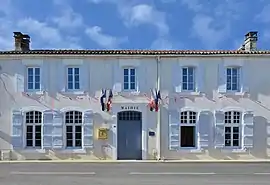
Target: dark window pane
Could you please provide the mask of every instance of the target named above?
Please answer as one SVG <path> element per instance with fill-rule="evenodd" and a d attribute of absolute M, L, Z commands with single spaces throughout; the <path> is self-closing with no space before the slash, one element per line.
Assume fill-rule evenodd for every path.
<path fill-rule="evenodd" d="M 233 132 L 235 133 L 239 133 L 239 127 L 233 127 Z"/>
<path fill-rule="evenodd" d="M 73 134 L 71 133 L 67 133 L 66 135 L 67 139 L 73 139 Z"/>
<path fill-rule="evenodd" d="M 187 68 L 183 68 L 182 71 L 183 75 L 187 75 Z"/>
<path fill-rule="evenodd" d="M 230 139 L 231 137 L 231 135 L 229 134 L 225 134 L 225 139 Z"/>
<path fill-rule="evenodd" d="M 36 127 L 35 125 L 35 131 L 41 133 L 41 125 L 37 125 Z"/>
<path fill-rule="evenodd" d="M 233 146 L 239 146 L 239 140 L 233 140 Z"/>
<path fill-rule="evenodd" d="M 26 145 L 29 147 L 32 147 L 33 145 L 33 140 L 30 139 L 26 141 Z"/>
<path fill-rule="evenodd" d="M 27 133 L 26 135 L 26 139 L 33 139 L 33 134 L 31 133 Z"/>
<path fill-rule="evenodd" d="M 72 126 L 66 126 L 66 132 L 72 132 L 73 130 L 72 131 Z"/>
<path fill-rule="evenodd" d="M 75 141 L 75 146 L 77 147 L 81 147 L 82 146 L 81 141 L 80 139 L 79 139 Z"/>
<path fill-rule="evenodd" d="M 33 126 L 27 126 L 27 132 L 32 133 L 33 131 Z"/>
<path fill-rule="evenodd" d="M 225 140 L 225 146 L 231 146 L 231 140 Z"/>
<path fill-rule="evenodd" d="M 124 69 L 124 75 L 128 75 L 128 69 Z"/>
<path fill-rule="evenodd" d="M 36 139 L 35 142 L 35 146 L 37 147 L 41 147 L 41 140 L 40 139 Z"/>
<path fill-rule="evenodd" d="M 74 140 L 68 139 L 67 140 L 67 147 L 72 147 L 73 146 L 73 142 L 72 141 Z"/>
<path fill-rule="evenodd" d="M 81 132 L 81 126 L 76 126 L 75 129 L 76 134 L 77 132 Z"/>

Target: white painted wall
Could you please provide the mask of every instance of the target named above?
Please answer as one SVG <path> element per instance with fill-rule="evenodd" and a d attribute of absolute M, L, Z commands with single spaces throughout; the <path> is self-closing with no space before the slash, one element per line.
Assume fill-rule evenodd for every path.
<path fill-rule="evenodd" d="M 156 131 L 157 113 L 149 111 L 145 108 L 148 102 L 150 95 L 150 88 L 155 88 L 157 75 L 156 71 L 157 63 L 154 57 L 135 58 L 113 57 L 78 57 L 71 60 L 64 60 L 60 57 L 34 58 L 34 64 L 41 61 L 44 68 L 43 75 L 45 94 L 41 96 L 40 101 L 23 96 L 21 92 L 17 92 L 17 86 L 16 75 L 25 75 L 25 65 L 32 63 L 27 60 L 22 61 L 22 58 L 13 59 L 9 58 L 0 60 L 1 69 L 0 94 L 0 149 L 4 154 L 4 158 L 46 158 L 103 158 L 105 152 L 108 158 L 116 158 L 115 149 L 116 149 L 115 136 L 113 127 L 116 123 L 115 117 L 121 105 L 134 105 L 139 106 L 144 116 L 143 143 L 144 157 L 149 159 L 152 158 L 156 148 L 156 138 L 147 136 L 149 130 Z M 165 58 L 161 57 L 160 72 L 161 70 L 161 93 L 164 100 L 163 107 L 161 111 L 161 135 L 162 139 L 161 146 L 161 157 L 169 159 L 217 159 L 230 158 L 237 159 L 268 158 L 269 154 L 268 137 L 269 114 L 270 98 L 269 100 L 270 83 L 268 79 L 268 71 L 270 64 L 267 57 L 197 57 Z M 21 150 L 10 153 L 11 145 L 11 110 L 29 107 L 33 106 L 45 109 L 56 109 L 58 110 L 69 107 L 73 107 L 84 111 L 90 109 L 94 111 L 94 128 L 102 127 L 106 127 L 110 129 L 109 141 L 100 141 L 95 139 L 93 149 L 89 151 L 51 151 L 35 151 Z M 169 150 L 168 132 L 169 124 L 169 112 L 188 108 L 200 112 L 201 110 L 208 111 L 208 122 L 203 123 L 209 126 L 209 133 L 213 141 L 214 134 L 214 111 L 223 109 L 228 107 L 254 111 L 254 147 L 246 152 L 244 151 L 222 151 L 211 146 L 204 150 L 183 150 L 173 151 Z M 118 80 L 121 80 L 122 74 L 119 77 L 121 66 L 135 65 L 138 69 L 139 79 L 139 94 L 132 95 L 123 92 L 123 96 L 115 94 L 113 101 L 113 109 L 111 113 L 102 112 L 99 103 L 99 96 L 102 88 L 113 88 Z M 218 70 L 220 64 L 231 65 L 239 65 L 243 66 L 244 72 L 244 80 L 249 90 L 244 97 L 240 95 L 221 96 L 217 91 L 218 87 L 219 75 Z M 175 83 L 173 79 L 177 70 L 182 65 L 194 65 L 202 69 L 200 79 L 200 89 L 201 93 L 185 94 L 181 93 L 175 93 Z M 76 99 L 76 95 L 61 92 L 65 83 L 64 69 L 66 64 L 73 64 L 81 63 L 82 65 L 84 83 L 82 90 L 88 92 Z M 107 147 L 104 153 L 104 147 Z M 71 101 L 68 97 L 72 97 Z"/>

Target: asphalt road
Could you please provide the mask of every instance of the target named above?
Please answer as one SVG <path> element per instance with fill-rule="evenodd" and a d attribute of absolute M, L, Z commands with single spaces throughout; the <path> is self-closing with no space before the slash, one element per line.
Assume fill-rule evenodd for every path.
<path fill-rule="evenodd" d="M 240 185 L 245 184 L 255 185 L 270 184 L 270 163 L 9 163 L 0 163 L 0 185 L 63 185 L 83 185 L 87 184 L 100 185 L 158 185 L 193 185 L 197 184 L 202 185 Z"/>

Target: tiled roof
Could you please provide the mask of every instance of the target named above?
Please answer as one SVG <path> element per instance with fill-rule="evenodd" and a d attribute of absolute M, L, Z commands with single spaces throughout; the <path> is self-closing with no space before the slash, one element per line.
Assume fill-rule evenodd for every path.
<path fill-rule="evenodd" d="M 0 55 L 53 55 L 238 55 L 257 54 L 270 54 L 270 50 L 260 51 L 251 51 L 229 50 L 31 50 L 29 51 L 0 51 Z"/>

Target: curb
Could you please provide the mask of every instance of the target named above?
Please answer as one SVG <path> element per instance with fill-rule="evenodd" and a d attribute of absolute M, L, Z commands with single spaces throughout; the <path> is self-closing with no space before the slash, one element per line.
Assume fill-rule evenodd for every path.
<path fill-rule="evenodd" d="M 148 160 L 25 160 L 19 161 L 13 160 L 15 161 L 0 161 L 0 165 L 2 163 L 269 163 L 270 161 L 270 160 L 170 160 L 166 161 Z"/>

